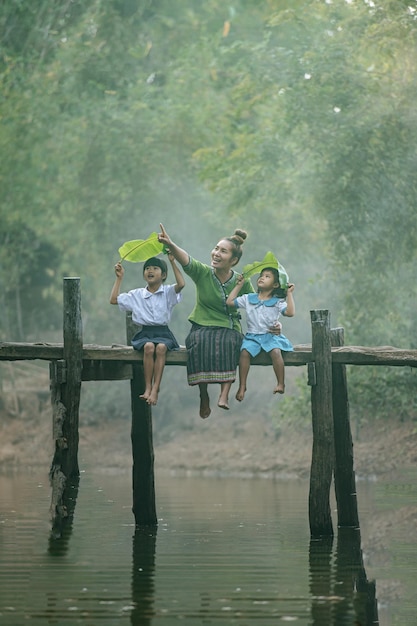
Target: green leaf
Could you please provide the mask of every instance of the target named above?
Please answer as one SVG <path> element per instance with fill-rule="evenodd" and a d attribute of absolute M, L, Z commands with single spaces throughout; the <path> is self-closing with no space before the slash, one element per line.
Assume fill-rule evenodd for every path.
<path fill-rule="evenodd" d="M 278 270 L 279 275 L 280 285 L 282 289 L 286 290 L 288 286 L 288 275 L 284 267 L 279 263 L 277 259 L 273 253 L 269 251 L 261 262 L 257 261 L 250 264 L 244 265 L 242 272 L 245 277 L 248 278 L 258 273 L 262 272 L 262 270 L 271 267 Z"/>
<path fill-rule="evenodd" d="M 164 251 L 164 244 L 158 241 L 158 234 L 154 232 L 145 240 L 132 240 L 124 243 L 118 250 L 121 261 L 125 260 L 131 262 L 140 262 L 145 261 L 152 256 L 156 256 Z"/>

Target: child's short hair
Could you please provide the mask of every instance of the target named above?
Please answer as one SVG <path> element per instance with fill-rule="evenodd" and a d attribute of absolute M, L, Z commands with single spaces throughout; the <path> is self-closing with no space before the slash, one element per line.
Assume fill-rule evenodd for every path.
<path fill-rule="evenodd" d="M 152 266 L 161 268 L 162 273 L 165 274 L 165 278 L 163 278 L 163 281 L 165 281 L 168 273 L 167 263 L 164 260 L 157 257 L 151 257 L 144 262 L 143 270 L 143 274 L 147 267 Z"/>

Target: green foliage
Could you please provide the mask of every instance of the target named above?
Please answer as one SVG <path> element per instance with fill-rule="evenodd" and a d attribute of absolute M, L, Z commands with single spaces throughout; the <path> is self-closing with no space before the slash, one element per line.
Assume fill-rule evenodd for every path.
<path fill-rule="evenodd" d="M 304 371 L 294 376 L 293 389 L 290 394 L 286 393 L 280 402 L 280 410 L 279 415 L 274 414 L 271 417 L 274 428 L 278 430 L 283 420 L 293 425 L 301 427 L 306 427 L 311 424 L 311 388 L 307 383 L 307 372 Z M 287 372 L 286 378 L 289 377 Z"/>
<path fill-rule="evenodd" d="M 353 367 L 348 370 L 348 378 L 349 400 L 351 412 L 359 424 L 371 423 L 377 420 L 388 419 L 392 422 L 410 420 L 417 420 L 417 403 L 415 391 L 417 381 L 415 368 L 376 367 L 370 366 L 365 368 L 359 367 Z"/>
<path fill-rule="evenodd" d="M 156 256 L 164 251 L 164 245 L 158 241 L 158 235 L 155 231 L 145 240 L 134 240 L 126 242 L 118 249 L 121 261 L 125 260 L 131 262 L 142 262 L 153 256 Z"/>
<path fill-rule="evenodd" d="M 278 270 L 279 277 L 280 283 L 280 287 L 285 290 L 288 285 L 288 275 L 285 269 L 278 261 L 273 253 L 269 251 L 261 262 L 256 261 L 250 264 L 245 265 L 242 270 L 242 274 L 246 277 L 250 277 L 258 273 L 262 273 L 262 270 L 270 267 Z"/>

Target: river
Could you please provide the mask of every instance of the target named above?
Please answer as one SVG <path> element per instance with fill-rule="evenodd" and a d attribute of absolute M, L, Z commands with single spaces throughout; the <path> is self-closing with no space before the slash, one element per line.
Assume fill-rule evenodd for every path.
<path fill-rule="evenodd" d="M 183 623 L 193 626 L 208 625 L 269 626 L 288 622 L 300 626 L 336 626 L 378 623 L 382 626 L 414 626 L 417 622 L 417 546 L 415 541 L 417 476 L 405 473 L 390 480 L 357 483 L 361 531 L 335 531 L 334 541 L 310 541 L 308 519 L 308 480 L 288 480 L 191 477 L 156 474 L 158 530 L 135 531 L 131 505 L 131 474 L 82 471 L 72 523 L 60 541 L 51 538 L 49 518 L 50 490 L 47 473 L 39 471 L 0 476 L 0 623 L 9 626 L 28 624 L 93 626 L 97 625 L 168 626 Z M 362 589 L 372 590 L 372 579 L 376 586 L 376 604 Z"/>

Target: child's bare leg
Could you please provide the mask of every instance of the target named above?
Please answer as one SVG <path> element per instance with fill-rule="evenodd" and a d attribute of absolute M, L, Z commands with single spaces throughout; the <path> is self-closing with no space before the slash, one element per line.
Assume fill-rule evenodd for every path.
<path fill-rule="evenodd" d="M 229 410 L 228 399 L 230 390 L 232 383 L 233 382 L 224 382 L 222 383 L 221 384 L 221 390 L 220 395 L 218 401 L 218 407 L 223 409 L 225 410 Z"/>
<path fill-rule="evenodd" d="M 246 390 L 246 386 L 248 373 L 250 368 L 250 353 L 246 349 L 242 349 L 240 354 L 239 365 L 239 386 L 238 390 L 236 394 L 236 399 L 239 401 L 243 401 Z"/>
<path fill-rule="evenodd" d="M 277 383 L 276 387 L 274 389 L 273 394 L 278 393 L 283 394 L 285 391 L 285 368 L 284 361 L 282 355 L 281 350 L 277 349 L 272 349 L 270 354 L 275 375 L 276 375 Z"/>
<path fill-rule="evenodd" d="M 154 357 L 155 347 L 152 342 L 147 342 L 144 347 L 143 365 L 144 369 L 145 388 L 144 392 L 139 397 L 147 401 L 152 389 L 152 382 L 154 371 Z"/>
<path fill-rule="evenodd" d="M 200 401 L 200 417 L 203 419 L 208 418 L 211 412 L 210 405 L 209 397 L 207 389 L 207 383 L 199 383 Z"/>
<path fill-rule="evenodd" d="M 147 399 L 148 404 L 153 405 L 157 404 L 158 395 L 161 381 L 166 359 L 167 348 L 165 344 L 161 343 L 156 345 L 154 365 L 152 390 Z"/>

